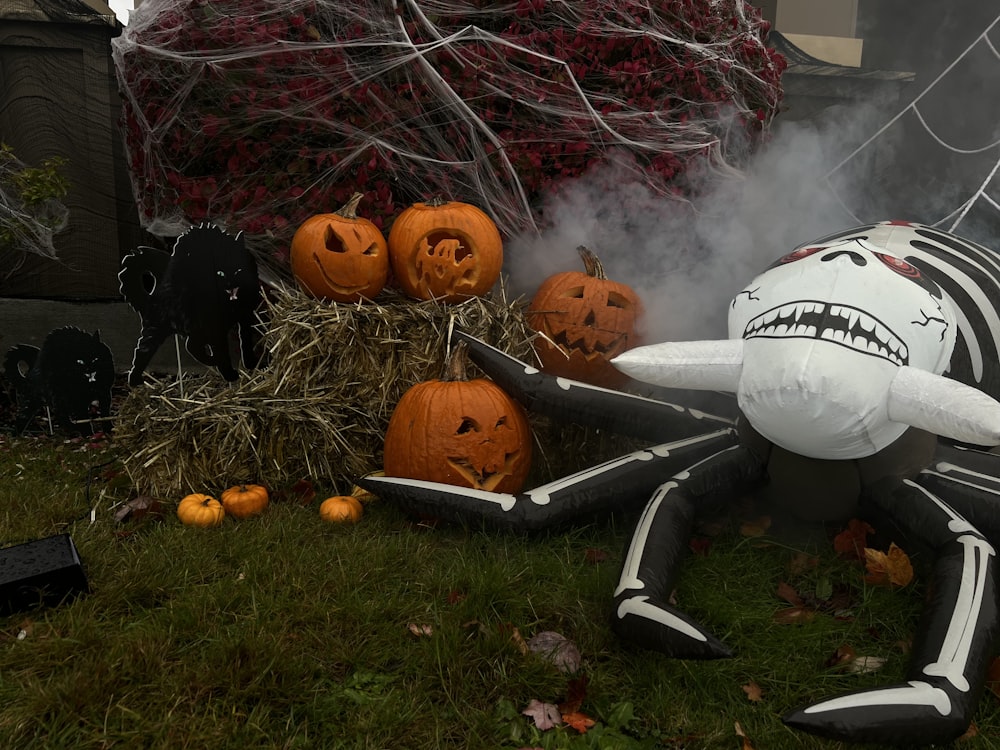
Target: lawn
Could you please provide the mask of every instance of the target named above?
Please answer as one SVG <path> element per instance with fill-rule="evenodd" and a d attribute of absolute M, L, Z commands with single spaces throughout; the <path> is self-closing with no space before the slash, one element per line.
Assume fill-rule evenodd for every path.
<path fill-rule="evenodd" d="M 700 530 L 676 594 L 677 602 L 735 649 L 735 658 L 713 662 L 679 661 L 629 647 L 611 633 L 607 616 L 632 518 L 615 516 L 534 536 L 416 522 L 385 502 L 371 501 L 357 526 L 325 523 L 316 512 L 321 495 L 305 503 L 293 494 L 271 504 L 263 515 L 209 529 L 186 527 L 173 515 L 178 498 L 163 498 L 163 520 L 115 520 L 131 489 L 112 441 L 39 435 L 0 438 L 0 541 L 8 545 L 68 531 L 79 551 L 92 590 L 71 602 L 0 618 L 0 747 L 23 748 L 521 748 L 841 748 L 785 728 L 778 717 L 788 709 L 833 693 L 900 680 L 920 607 L 926 561 L 913 554 L 916 581 L 900 589 L 866 584 L 863 565 L 835 555 L 829 532 L 799 539 L 759 521 L 760 508 L 746 506 Z M 988 691 L 975 718 L 975 734 L 956 743 L 962 750 L 1000 746 L 1000 704 Z M 540 731 L 524 711 L 534 700 L 574 710 L 595 722 L 584 734 L 568 725 Z M 527 645 L 546 630 L 559 633 L 576 645 L 582 658 L 577 672 L 566 672 Z"/>

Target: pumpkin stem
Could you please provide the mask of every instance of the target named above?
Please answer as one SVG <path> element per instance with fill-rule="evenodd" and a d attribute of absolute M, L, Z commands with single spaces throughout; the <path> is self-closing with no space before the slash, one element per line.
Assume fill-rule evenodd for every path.
<path fill-rule="evenodd" d="M 436 208 L 446 205 L 449 201 L 441 196 L 437 195 L 426 201 L 425 205 Z"/>
<path fill-rule="evenodd" d="M 468 364 L 467 345 L 465 341 L 459 341 L 454 346 L 446 362 L 444 373 L 441 379 L 443 382 L 468 381 L 467 368 Z"/>
<path fill-rule="evenodd" d="M 590 276 L 602 280 L 607 280 L 607 276 L 605 272 L 602 264 L 595 253 L 585 246 L 581 245 L 576 248 L 584 263 L 586 272 Z"/>
<path fill-rule="evenodd" d="M 346 204 L 336 211 L 334 213 L 339 216 L 349 219 L 357 219 L 357 208 L 364 194 L 360 192 L 355 192 Z"/>

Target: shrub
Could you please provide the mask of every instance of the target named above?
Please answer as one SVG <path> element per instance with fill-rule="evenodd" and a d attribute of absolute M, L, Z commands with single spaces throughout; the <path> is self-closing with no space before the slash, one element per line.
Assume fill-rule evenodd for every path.
<path fill-rule="evenodd" d="M 365 193 L 362 211 L 384 230 L 401 207 L 435 194 L 480 205 L 508 235 L 535 225 L 540 196 L 607 159 L 627 160 L 637 178 L 664 194 L 685 192 L 684 174 L 695 164 L 707 168 L 737 165 L 777 112 L 784 60 L 762 43 L 766 27 L 757 10 L 739 0 L 591 0 L 586 3 L 521 0 L 499 5 L 482 0 L 366 0 L 351 4 L 323 0 L 165 0 L 140 6 L 112 49 L 124 105 L 124 130 L 133 182 L 143 220 L 152 231 L 167 234 L 209 218 L 247 231 L 252 246 L 285 260 L 292 232 L 305 217 L 342 206 L 356 189 Z"/>

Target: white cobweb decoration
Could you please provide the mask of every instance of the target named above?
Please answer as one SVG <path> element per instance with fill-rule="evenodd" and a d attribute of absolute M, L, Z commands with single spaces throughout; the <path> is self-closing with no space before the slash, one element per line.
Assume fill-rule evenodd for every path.
<path fill-rule="evenodd" d="M 849 216 L 860 224 L 887 218 L 907 218 L 995 245 L 1000 223 L 1000 98 L 996 95 L 1000 88 L 1000 19 L 999 15 L 954 59 L 927 86 L 904 107 L 830 169 L 825 176 L 826 183 Z M 871 174 L 878 192 L 869 192 L 860 206 L 852 205 L 841 185 L 858 183 L 860 175 Z M 905 154 L 891 146 L 895 137 L 906 134 L 911 145 Z M 893 195 L 901 196 L 911 216 L 899 216 L 899 201 L 893 201 Z M 890 155 L 886 170 L 881 170 L 879 151 L 884 148 Z M 892 173 L 905 182 L 894 182 Z"/>
<path fill-rule="evenodd" d="M 33 200 L 22 192 L 19 179 L 30 168 L 9 149 L 0 148 L 0 231 L 0 249 L 14 251 L 16 256 L 23 259 L 23 253 L 32 253 L 48 258 L 55 258 L 57 254 L 54 244 L 54 236 L 66 228 L 69 220 L 69 208 L 57 198 Z M 6 263 L 7 267 L 3 273 L 11 273 L 19 264 Z"/>
<path fill-rule="evenodd" d="M 144 0 L 111 50 L 125 107 L 123 123 L 131 176 L 143 223 L 151 232 L 169 236 L 198 221 L 213 220 L 244 231 L 255 253 L 281 262 L 295 227 L 309 215 L 337 209 L 355 190 L 365 192 L 361 212 L 385 228 L 404 206 L 436 195 L 471 202 L 488 211 L 506 236 L 537 229 L 539 196 L 609 160 L 659 196 L 683 196 L 689 168 L 704 175 L 732 173 L 770 126 L 780 100 L 783 59 L 763 44 L 767 26 L 756 9 L 741 0 L 516 0 L 500 3 L 464 0 Z"/>

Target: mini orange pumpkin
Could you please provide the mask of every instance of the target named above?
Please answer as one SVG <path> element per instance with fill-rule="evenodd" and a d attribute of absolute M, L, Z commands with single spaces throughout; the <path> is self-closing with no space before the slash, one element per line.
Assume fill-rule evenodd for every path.
<path fill-rule="evenodd" d="M 357 216 L 356 209 L 364 194 L 356 192 L 347 204 L 334 213 L 315 215 L 305 220 L 293 236 L 290 253 L 291 270 L 300 286 L 313 297 L 340 302 L 355 302 L 365 299 L 375 299 L 388 279 L 389 257 L 386 240 L 376 225 L 367 219 Z"/>
<path fill-rule="evenodd" d="M 432 481 L 490 491 L 516 493 L 524 486 L 531 464 L 532 435 L 526 413 L 522 406 L 493 382 L 484 378 L 467 379 L 465 342 L 459 342 L 449 358 L 443 379 L 418 383 L 405 392 L 394 410 L 386 431 L 384 447 L 385 475 Z"/>
<path fill-rule="evenodd" d="M 320 505 L 319 512 L 322 519 L 330 522 L 341 523 L 356 523 L 363 516 L 363 508 L 361 502 L 353 496 L 345 495 L 329 497 Z"/>
<path fill-rule="evenodd" d="M 480 209 L 470 204 L 436 198 L 423 203 L 416 203 L 401 212 L 392 225 L 388 239 L 389 254 L 395 281 L 408 296 L 422 300 L 436 299 L 445 302 L 457 302 L 487 293 L 499 278 L 503 262 L 503 246 L 500 234 L 494 222 Z"/>
<path fill-rule="evenodd" d="M 555 274 L 542 282 L 525 313 L 528 326 L 538 333 L 533 342 L 542 370 L 550 374 L 577 380 L 604 387 L 618 387 L 629 379 L 611 364 L 610 360 L 639 343 L 638 326 L 643 310 L 640 298 L 630 286 L 608 279 L 600 260 L 591 250 L 582 246 L 578 249 L 585 266 L 585 272 L 572 271 Z"/>
<path fill-rule="evenodd" d="M 177 515 L 183 524 L 192 526 L 205 527 L 214 527 L 220 525 L 224 519 L 225 513 L 223 505 L 215 498 L 205 494 L 196 493 L 185 496 L 180 502 L 177 509 Z"/>
<path fill-rule="evenodd" d="M 222 504 L 228 514 L 239 519 L 245 519 L 262 513 L 269 504 L 269 495 L 267 489 L 261 485 L 249 484 L 241 484 L 227 489 L 221 495 Z"/>

